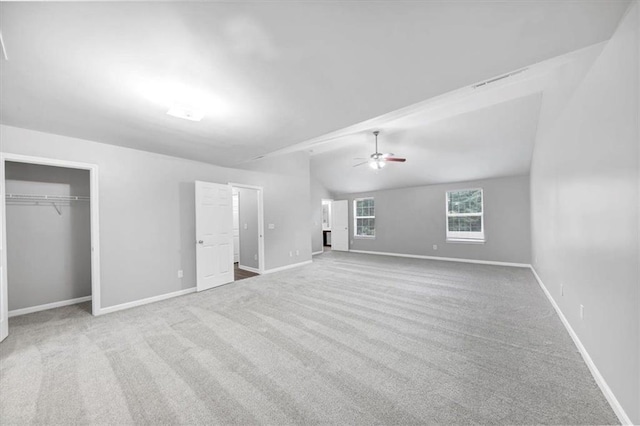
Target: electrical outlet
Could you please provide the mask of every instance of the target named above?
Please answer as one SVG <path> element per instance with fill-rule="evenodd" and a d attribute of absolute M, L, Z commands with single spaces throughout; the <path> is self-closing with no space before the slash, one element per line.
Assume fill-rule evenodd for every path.
<path fill-rule="evenodd" d="M 293 253 L 291 250 L 289 253 L 290 258 L 291 257 L 293 257 Z"/>
<path fill-rule="evenodd" d="M 178 276 L 178 278 L 183 278 L 183 270 L 178 270 L 177 274 Z"/>
<path fill-rule="evenodd" d="M 300 252 L 299 254 L 299 250 L 296 250 L 296 256 L 299 256 Z"/>
<path fill-rule="evenodd" d="M 581 320 L 584 319 L 584 305 L 581 304 L 580 307 L 580 316 Z"/>
<path fill-rule="evenodd" d="M 258 255 L 256 254 L 254 254 L 254 260 L 258 261 L 256 260 L 258 260 Z"/>
<path fill-rule="evenodd" d="M 247 230 L 248 228 L 248 224 L 246 223 L 244 223 L 244 230 Z"/>
<path fill-rule="evenodd" d="M 269 224 L 268 225 L 268 229 L 272 230 L 275 229 L 275 224 L 271 224 L 273 223 Z"/>
<path fill-rule="evenodd" d="M 434 244 L 433 246 L 433 250 L 437 250 L 438 248 L 437 244 Z"/>
<path fill-rule="evenodd" d="M 354 244 L 354 240 L 350 240 L 350 244 L 353 245 Z"/>
<path fill-rule="evenodd" d="M 564 285 L 562 282 L 560 285 L 560 290 L 561 296 L 564 296 Z"/>

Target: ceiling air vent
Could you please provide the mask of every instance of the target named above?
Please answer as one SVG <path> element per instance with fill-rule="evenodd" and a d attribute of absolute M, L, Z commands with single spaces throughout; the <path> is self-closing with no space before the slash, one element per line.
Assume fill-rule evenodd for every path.
<path fill-rule="evenodd" d="M 529 69 L 527 68 L 523 68 L 518 70 L 487 80 L 470 86 L 474 89 L 491 84 L 496 82 L 516 75 L 526 71 Z"/>

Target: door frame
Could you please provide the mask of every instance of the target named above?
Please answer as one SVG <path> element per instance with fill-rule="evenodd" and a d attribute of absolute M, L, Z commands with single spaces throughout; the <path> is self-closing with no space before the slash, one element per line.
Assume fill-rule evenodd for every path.
<path fill-rule="evenodd" d="M 258 194 L 258 218 L 259 250 L 259 265 L 257 273 L 259 274 L 263 274 L 265 270 L 265 261 L 264 254 L 265 256 L 264 227 L 264 198 L 263 194 L 264 190 L 262 186 L 251 185 L 232 182 L 227 183 L 233 188 L 240 188 L 257 190 Z"/>
<path fill-rule="evenodd" d="M 324 228 L 323 217 L 321 217 L 321 235 L 320 235 L 322 242 L 322 248 L 321 252 L 325 252 L 325 233 L 327 232 L 331 233 L 332 229 L 333 220 L 332 215 L 332 204 L 334 200 L 326 198 L 321 198 L 321 212 L 323 216 L 324 210 L 324 205 L 329 205 L 329 227 L 326 231 Z M 331 245 L 328 246 L 331 247 Z"/>
<path fill-rule="evenodd" d="M 0 335 L 4 336 L 5 328 L 8 333 L 8 287 L 6 225 L 6 186 L 5 165 L 6 161 L 30 164 L 88 170 L 90 174 L 90 191 L 91 263 L 91 283 L 92 315 L 96 316 L 101 314 L 100 292 L 101 288 L 100 277 L 99 204 L 99 177 L 98 166 L 95 164 L 70 161 L 50 158 L 30 156 L 8 153 L 0 153 L 0 206 L 2 219 L 0 245 L 1 254 L 0 259 L 3 274 L 0 287 L 0 297 L 3 301 L 0 305 L 0 322 L 2 328 Z"/>

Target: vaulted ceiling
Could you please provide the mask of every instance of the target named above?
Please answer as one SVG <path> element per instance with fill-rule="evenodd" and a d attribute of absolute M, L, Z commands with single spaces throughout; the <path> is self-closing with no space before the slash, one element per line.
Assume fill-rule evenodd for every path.
<path fill-rule="evenodd" d="M 281 2 L 212 2 L 0 3 L 0 27 L 9 60 L 0 60 L 1 84 L 0 121 L 6 124 L 230 166 L 494 76 L 608 39 L 627 7 L 628 1 L 569 1 Z M 531 119 L 519 116 L 536 110 L 539 97 L 529 96 L 487 109 L 486 116 L 451 118 L 480 126 L 502 118 L 514 123 L 501 129 L 500 139 L 508 138 L 515 127 L 530 129 Z M 406 140 L 462 143 L 456 120 L 413 135 L 404 132 Z M 168 109 L 176 105 L 204 112 L 201 122 L 188 121 L 166 115 Z M 372 148 L 364 145 L 340 155 L 364 156 Z"/>

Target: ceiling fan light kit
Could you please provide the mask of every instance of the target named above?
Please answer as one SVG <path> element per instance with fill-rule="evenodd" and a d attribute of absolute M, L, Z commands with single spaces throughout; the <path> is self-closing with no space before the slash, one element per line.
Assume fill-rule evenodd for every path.
<path fill-rule="evenodd" d="M 372 159 L 370 160 L 369 161 L 369 165 L 372 169 L 377 170 L 382 169 L 386 164 L 384 160 L 378 159 Z"/>
<path fill-rule="evenodd" d="M 406 162 L 406 158 L 394 157 L 394 153 L 378 153 L 378 143 L 377 138 L 380 132 L 376 130 L 373 133 L 375 137 L 375 152 L 370 155 L 370 159 L 367 161 L 359 163 L 352 167 L 356 167 L 368 163 L 371 168 L 375 170 L 379 170 L 385 167 L 387 162 Z"/>

